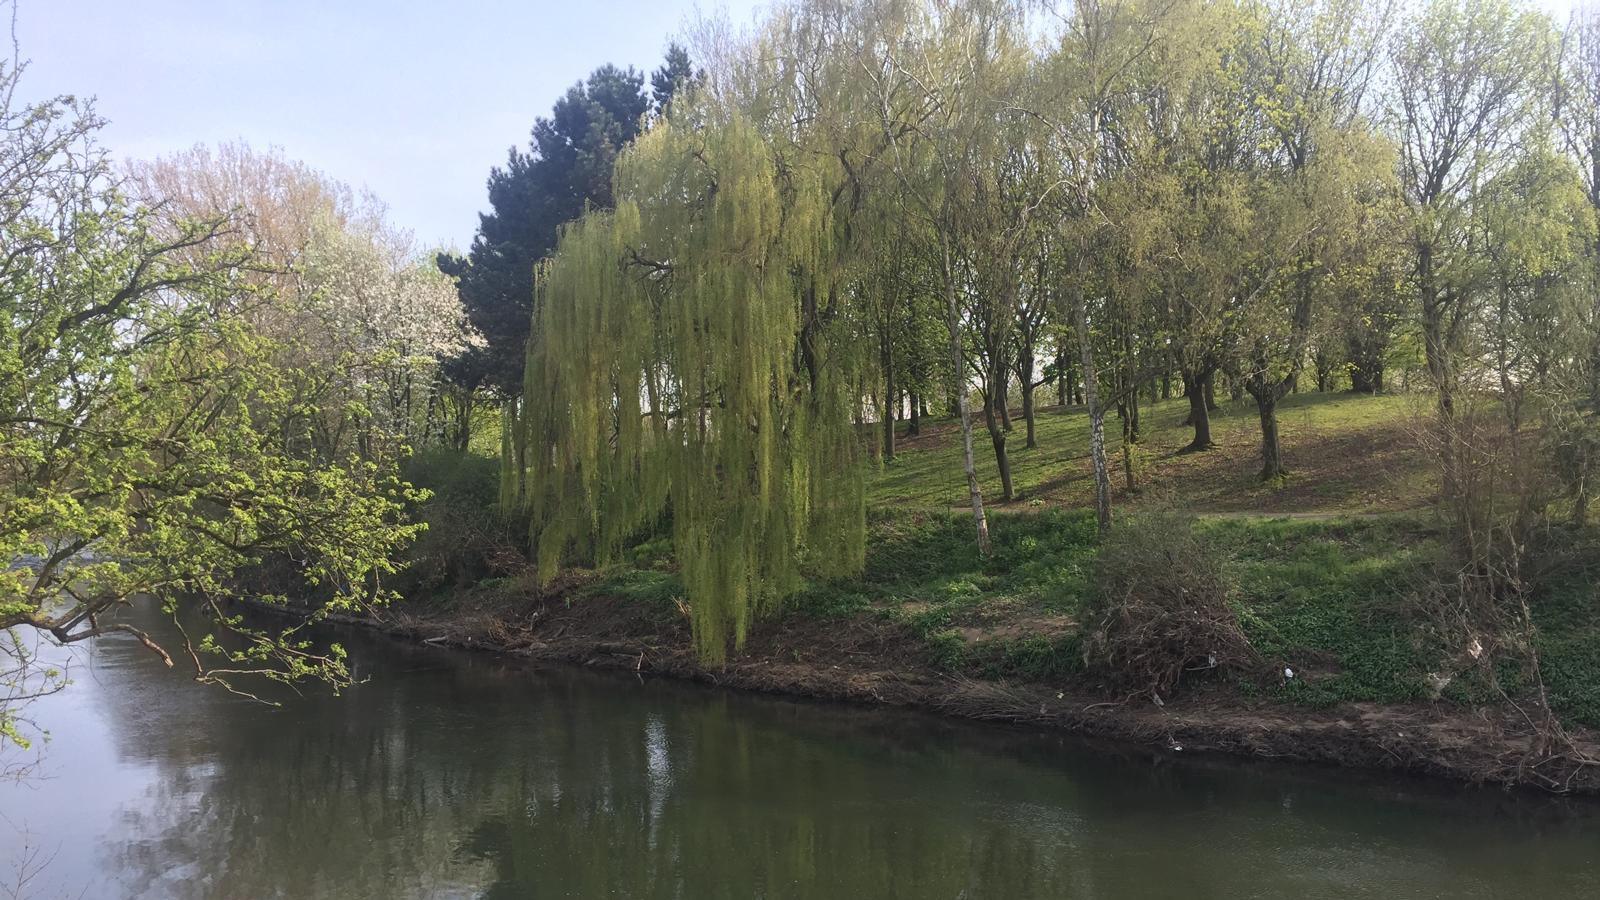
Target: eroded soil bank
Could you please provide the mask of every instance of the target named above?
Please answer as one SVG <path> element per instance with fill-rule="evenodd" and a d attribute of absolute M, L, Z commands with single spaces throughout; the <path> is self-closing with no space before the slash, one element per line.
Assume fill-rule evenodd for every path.
<path fill-rule="evenodd" d="M 902 624 L 859 618 L 841 622 L 788 616 L 755 626 L 743 651 L 715 669 L 700 665 L 693 651 L 686 619 L 675 611 L 623 599 L 558 590 L 508 603 L 476 605 L 469 601 L 429 608 L 405 604 L 350 622 L 425 643 L 691 680 L 726 687 L 829 700 L 921 708 L 957 717 L 1061 729 L 1087 736 L 1129 742 L 1173 754 L 1212 753 L 1406 773 L 1575 794 L 1600 794 L 1600 738 L 1590 729 L 1571 729 L 1561 746 L 1543 746 L 1533 722 L 1513 705 L 1465 708 L 1453 703 L 1347 703 L 1320 710 L 1249 696 L 1227 683 L 1196 684 L 1159 706 L 1147 696 L 1127 698 L 1080 678 L 1057 684 L 981 679 L 949 674 L 929 660 L 924 644 Z"/>

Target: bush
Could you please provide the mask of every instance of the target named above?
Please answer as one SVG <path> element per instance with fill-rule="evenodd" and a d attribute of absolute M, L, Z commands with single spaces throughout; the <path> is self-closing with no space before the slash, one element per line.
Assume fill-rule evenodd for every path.
<path fill-rule="evenodd" d="M 433 494 L 411 513 L 429 527 L 409 549 L 401 591 L 414 598 L 470 584 L 486 578 L 516 574 L 527 566 L 520 539 L 526 525 L 506 516 L 497 508 L 499 461 L 494 458 L 444 447 L 423 448 L 406 461 L 402 475 L 415 486 L 428 489 Z"/>
<path fill-rule="evenodd" d="M 1125 519 L 1103 542 L 1093 568 L 1094 589 L 1084 607 L 1084 664 L 1128 688 L 1160 695 L 1173 692 L 1189 672 L 1253 668 L 1259 662 L 1228 599 L 1233 591 L 1225 573 L 1221 552 L 1195 530 L 1193 516 L 1170 510 L 1159 510 Z"/>

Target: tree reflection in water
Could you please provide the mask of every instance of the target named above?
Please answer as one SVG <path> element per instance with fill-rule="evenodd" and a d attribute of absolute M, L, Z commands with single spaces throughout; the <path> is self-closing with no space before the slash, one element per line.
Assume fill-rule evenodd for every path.
<path fill-rule="evenodd" d="M 93 674 L 51 702 L 89 705 L 107 724 L 114 764 L 72 778 L 99 778 L 116 812 L 105 823 L 49 813 L 61 787 L 53 780 L 20 797 L 24 809 L 72 846 L 64 871 L 101 873 L 87 896 L 303 898 L 499 897 L 844 898 L 1422 895 L 1571 894 L 1600 873 L 1593 816 L 1549 815 L 1549 804 L 1448 791 L 1225 766 L 1183 765 L 1083 749 L 1061 737 L 955 723 L 894 711 L 846 709 L 570 670 L 533 670 L 497 659 L 354 637 L 353 656 L 370 680 L 340 696 L 292 697 L 276 711 L 196 685 L 158 667 L 133 642 L 107 642 L 97 651 Z"/>

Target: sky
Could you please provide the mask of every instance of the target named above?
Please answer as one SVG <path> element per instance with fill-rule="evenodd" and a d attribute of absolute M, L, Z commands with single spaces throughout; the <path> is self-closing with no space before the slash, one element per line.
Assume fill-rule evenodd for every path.
<path fill-rule="evenodd" d="M 606 61 L 648 73 L 659 65 L 669 42 L 699 13 L 724 14 L 737 26 L 751 22 L 762 0 L 507 0 L 15 0 L 21 55 L 32 61 L 22 91 L 33 98 L 65 93 L 96 97 L 98 112 L 110 122 L 101 137 L 120 159 L 145 158 L 194 146 L 241 139 L 259 148 L 273 146 L 345 183 L 370 190 L 389 205 L 392 221 L 411 230 L 421 245 L 467 248 L 486 200 L 485 177 L 513 144 L 526 145 L 533 122 L 571 85 Z M 1563 18 L 1571 0 L 1534 0 Z"/>
<path fill-rule="evenodd" d="M 411 230 L 422 245 L 468 247 L 486 198 L 485 178 L 513 144 L 526 146 L 532 124 L 567 88 L 604 62 L 648 72 L 659 66 L 668 43 L 698 13 L 722 13 L 739 25 L 751 21 L 759 0 L 492 0 L 17 0 L 17 35 L 23 58 L 30 61 L 21 92 L 35 98 L 63 93 L 95 97 L 98 113 L 109 120 L 102 142 L 120 159 L 146 158 L 204 143 L 243 140 L 258 148 L 273 146 L 352 186 L 369 189 L 389 205 L 392 221 Z"/>

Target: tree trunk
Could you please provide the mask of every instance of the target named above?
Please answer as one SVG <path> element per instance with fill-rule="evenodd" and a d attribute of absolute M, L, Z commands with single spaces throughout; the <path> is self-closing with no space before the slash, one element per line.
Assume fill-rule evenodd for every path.
<path fill-rule="evenodd" d="M 463 396 L 458 428 L 460 428 L 456 436 L 456 448 L 463 452 L 467 451 L 470 447 L 473 405 L 472 395 L 469 391 Z"/>
<path fill-rule="evenodd" d="M 885 463 L 892 462 L 895 455 L 895 422 L 900 400 L 894 377 L 892 340 L 885 333 L 880 340 L 880 355 L 885 377 L 885 389 L 883 409 L 883 459 Z"/>
<path fill-rule="evenodd" d="M 1454 366 L 1451 329 L 1446 320 L 1450 313 L 1448 300 L 1441 296 L 1433 261 L 1433 247 L 1425 242 L 1418 242 L 1418 287 L 1421 304 L 1426 369 L 1437 393 L 1438 447 L 1441 469 L 1441 496 L 1453 510 L 1455 522 L 1455 540 L 1467 560 L 1481 560 L 1468 500 L 1463 493 L 1460 472 L 1459 434 L 1455 403 Z"/>
<path fill-rule="evenodd" d="M 1430 245 L 1422 245 L 1419 254 L 1419 291 L 1422 300 L 1425 359 L 1427 369 L 1436 389 L 1441 424 L 1446 425 L 1447 440 L 1453 440 L 1455 411 L 1450 340 L 1445 319 L 1447 312 L 1436 281 Z M 1451 446 L 1450 458 L 1455 457 Z M 1453 470 L 1453 462 L 1448 466 Z M 1446 484 L 1447 489 L 1454 486 Z"/>
<path fill-rule="evenodd" d="M 920 411 L 919 406 L 922 399 L 915 393 L 911 393 L 909 398 L 910 414 L 907 436 L 915 436 L 920 434 Z"/>
<path fill-rule="evenodd" d="M 1121 444 L 1121 454 L 1125 479 L 1125 488 L 1130 495 L 1137 491 L 1133 461 L 1133 447 L 1136 439 L 1134 435 L 1135 428 L 1133 416 L 1124 415 L 1122 419 L 1123 438 Z"/>
<path fill-rule="evenodd" d="M 1121 397 L 1118 404 L 1120 414 L 1124 423 L 1123 432 L 1126 443 L 1137 443 L 1140 438 L 1139 403 L 1137 377 L 1137 365 L 1135 361 L 1134 344 L 1132 332 L 1127 329 L 1119 329 L 1123 348 L 1122 361 L 1122 373 L 1119 379 L 1121 391 Z"/>
<path fill-rule="evenodd" d="M 1334 374 L 1336 369 L 1336 361 L 1323 345 L 1319 345 L 1314 356 L 1316 391 L 1320 393 L 1326 393 L 1333 389 Z"/>
<path fill-rule="evenodd" d="M 1002 484 L 1002 502 L 1009 502 L 1014 499 L 1014 495 L 1008 454 L 1006 429 L 1001 427 L 994 410 L 996 404 L 992 401 L 985 406 L 986 423 L 991 439 Z M 999 386 L 991 384 L 991 397 L 1001 396 Z M 1003 402 L 999 405 L 1004 408 Z"/>
<path fill-rule="evenodd" d="M 1270 481 L 1284 477 L 1287 473 L 1282 463 L 1276 409 L 1277 399 L 1273 388 L 1269 387 L 1255 396 L 1258 408 L 1262 437 L 1262 468 L 1260 475 L 1261 481 Z"/>
<path fill-rule="evenodd" d="M 1195 373 L 1186 370 L 1182 374 L 1185 393 L 1189 403 L 1189 416 L 1188 423 L 1193 429 L 1193 440 L 1178 452 L 1182 453 L 1198 452 L 1213 449 L 1215 445 L 1211 439 L 1208 404 L 1206 395 L 1211 373 Z"/>
<path fill-rule="evenodd" d="M 1215 396 L 1215 369 L 1206 373 L 1203 382 L 1203 392 L 1205 404 L 1206 411 L 1215 411 L 1219 408 Z"/>
<path fill-rule="evenodd" d="M 980 556 L 986 558 L 991 555 L 991 545 L 980 485 L 976 476 L 969 401 L 963 393 L 957 400 L 958 414 L 962 427 L 964 468 L 968 483 L 969 499 L 975 523 Z"/>
<path fill-rule="evenodd" d="M 1384 358 L 1388 342 L 1380 322 L 1367 326 L 1359 324 L 1353 325 L 1346 332 L 1345 341 L 1348 371 L 1351 383 L 1350 390 L 1354 393 L 1376 394 L 1382 392 L 1384 387 Z"/>
<path fill-rule="evenodd" d="M 1063 341 L 1058 349 L 1056 363 L 1056 370 L 1057 374 L 1056 385 L 1057 405 L 1063 407 L 1068 406 L 1069 394 L 1068 369 L 1068 355 Z"/>
<path fill-rule="evenodd" d="M 1026 430 L 1025 449 L 1036 449 L 1038 445 L 1036 437 L 1036 416 L 1034 398 L 1034 386 L 1025 382 L 1022 385 L 1022 406 Z"/>
<path fill-rule="evenodd" d="M 1033 381 L 1034 360 L 1033 362 L 1034 349 L 1030 342 L 1025 344 L 1018 366 L 1018 380 L 1022 393 L 1022 410 L 1025 422 L 1026 435 L 1025 449 L 1037 449 L 1036 435 L 1035 388 Z"/>
<path fill-rule="evenodd" d="M 1383 391 L 1383 369 L 1380 361 L 1377 365 L 1365 364 L 1352 359 L 1349 368 L 1349 374 L 1351 382 L 1350 391 L 1354 393 L 1376 394 Z"/>
<path fill-rule="evenodd" d="M 1013 423 L 1009 411 L 1009 405 L 1007 393 L 1009 388 L 1009 379 L 1002 375 L 992 389 L 992 396 L 1004 430 L 1009 433 L 1013 430 Z"/>
<path fill-rule="evenodd" d="M 1080 288 L 1073 288 L 1074 329 L 1078 338 L 1083 398 L 1089 416 L 1091 460 L 1095 483 L 1095 504 L 1098 528 L 1102 535 L 1109 532 L 1112 526 L 1110 480 L 1105 450 L 1104 423 L 1104 412 L 1099 403 L 1096 365 L 1088 327 L 1087 310 Z"/>
<path fill-rule="evenodd" d="M 950 248 L 947 242 L 942 242 L 942 272 L 946 297 L 946 321 L 948 336 L 948 350 L 951 362 L 953 399 L 962 434 L 964 470 L 968 485 L 969 500 L 974 520 L 980 557 L 988 558 L 992 550 L 980 483 L 976 474 L 972 436 L 972 428 L 965 373 L 965 362 L 962 345 L 960 312 Z"/>
<path fill-rule="evenodd" d="M 1596 334 L 1592 339 L 1590 366 L 1590 393 L 1591 409 L 1600 413 L 1600 334 Z M 1600 233 L 1594 237 L 1593 256 L 1593 264 L 1596 270 L 1594 274 L 1596 284 L 1600 284 Z M 1600 290 L 1596 290 L 1592 305 L 1593 321 L 1600 322 Z M 1600 178 L 1600 153 L 1592 153 L 1592 178 Z M 1591 195 L 1591 203 L 1600 213 L 1600 198 Z M 1596 190 L 1600 190 L 1600 181 L 1591 181 Z"/>

